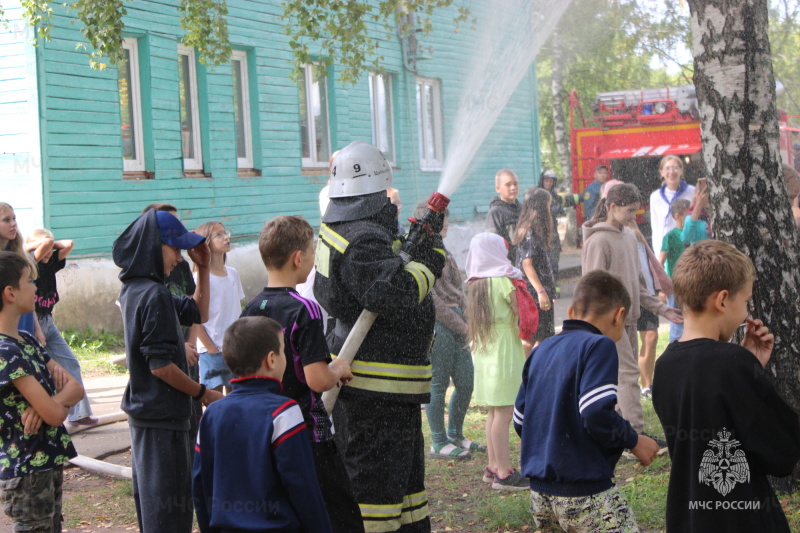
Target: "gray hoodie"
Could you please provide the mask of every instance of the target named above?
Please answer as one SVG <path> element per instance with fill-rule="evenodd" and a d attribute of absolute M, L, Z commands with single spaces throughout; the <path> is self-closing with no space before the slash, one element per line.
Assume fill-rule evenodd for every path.
<path fill-rule="evenodd" d="M 584 244 L 582 250 L 582 270 L 584 274 L 597 269 L 604 270 L 616 275 L 622 280 L 629 292 L 632 303 L 631 308 L 627 316 L 626 323 L 635 325 L 640 315 L 640 305 L 652 312 L 663 316 L 669 308 L 656 297 L 648 294 L 640 266 L 636 238 L 633 232 L 627 229 L 619 229 L 606 222 L 598 222 L 590 226 L 591 221 L 583 225 Z"/>

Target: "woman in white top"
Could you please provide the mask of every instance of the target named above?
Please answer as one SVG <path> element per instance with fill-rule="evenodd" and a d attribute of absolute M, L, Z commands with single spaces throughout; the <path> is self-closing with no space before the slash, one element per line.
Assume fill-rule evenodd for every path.
<path fill-rule="evenodd" d="M 650 195 L 650 209 L 653 249 L 655 253 L 661 252 L 662 240 L 668 231 L 676 227 L 676 223 L 670 212 L 670 206 L 675 199 L 685 199 L 691 201 L 694 194 L 695 187 L 686 183 L 683 179 L 684 175 L 684 168 L 681 159 L 674 155 L 667 155 L 660 161 L 659 170 L 663 181 L 662 185 Z"/>

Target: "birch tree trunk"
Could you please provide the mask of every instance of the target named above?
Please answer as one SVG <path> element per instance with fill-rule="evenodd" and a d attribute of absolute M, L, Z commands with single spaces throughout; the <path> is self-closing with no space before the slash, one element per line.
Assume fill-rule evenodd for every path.
<path fill-rule="evenodd" d="M 563 76 L 564 56 L 560 36 L 557 29 L 552 34 L 551 40 L 553 51 L 553 67 L 551 85 L 554 131 L 555 142 L 562 174 L 561 184 L 571 184 L 572 180 L 571 173 L 571 161 L 569 137 L 564 109 L 567 95 L 563 88 Z"/>
<path fill-rule="evenodd" d="M 774 80 L 768 34 L 768 0 L 689 0 L 693 36 L 694 76 L 701 121 L 703 153 L 713 210 L 713 230 L 716 238 L 731 243 L 750 257 L 756 266 L 758 278 L 754 286 L 755 316 L 762 319 L 775 335 L 775 348 L 767 369 L 781 395 L 796 411 L 800 413 L 800 318 L 798 292 L 800 278 L 796 232 L 782 176 Z M 779 488 L 786 491 L 800 480 L 800 471 L 796 467 L 794 475 Z"/>
<path fill-rule="evenodd" d="M 566 191 L 571 192 L 572 187 L 570 141 L 564 109 L 567 94 L 564 90 L 563 85 L 564 76 L 563 72 L 564 62 L 564 56 L 561 39 L 558 30 L 554 30 L 551 40 L 553 51 L 553 67 L 551 83 L 554 135 L 555 143 L 562 175 L 560 183 Z M 575 210 L 571 208 L 567 210 L 567 223 L 564 244 L 569 247 L 575 247 L 577 243 L 578 230 Z"/>

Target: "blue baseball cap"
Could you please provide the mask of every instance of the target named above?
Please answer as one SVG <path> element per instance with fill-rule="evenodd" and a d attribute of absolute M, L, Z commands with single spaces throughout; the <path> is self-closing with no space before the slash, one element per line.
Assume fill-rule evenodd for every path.
<path fill-rule="evenodd" d="M 188 231 L 178 218 L 168 212 L 158 211 L 156 214 L 160 235 L 162 243 L 167 244 L 179 249 L 189 250 L 204 242 L 206 238 Z"/>

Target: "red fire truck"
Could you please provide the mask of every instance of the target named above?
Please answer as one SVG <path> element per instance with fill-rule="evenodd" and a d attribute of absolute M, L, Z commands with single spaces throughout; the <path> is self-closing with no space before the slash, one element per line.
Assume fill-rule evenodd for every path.
<path fill-rule="evenodd" d="M 600 163 L 610 168 L 610 178 L 636 184 L 642 193 L 644 202 L 637 218 L 644 232 L 649 234 L 649 217 L 646 213 L 649 194 L 660 186 L 661 181 L 658 166 L 662 157 L 674 153 L 684 161 L 685 179 L 692 185 L 705 174 L 701 153 L 701 135 L 694 85 L 686 85 L 681 87 L 599 93 L 592 107 L 593 117 L 586 120 L 577 93 L 573 90 L 570 95 L 570 115 L 573 192 L 582 192 L 594 179 L 594 169 Z M 797 154 L 792 144 L 792 133 L 800 132 L 800 128 L 790 127 L 788 114 L 779 108 L 778 113 L 781 132 L 780 143 L 783 161 L 792 165 Z M 583 211 L 578 209 L 578 223 L 582 223 Z M 779 82 L 777 91 L 784 89 Z"/>

